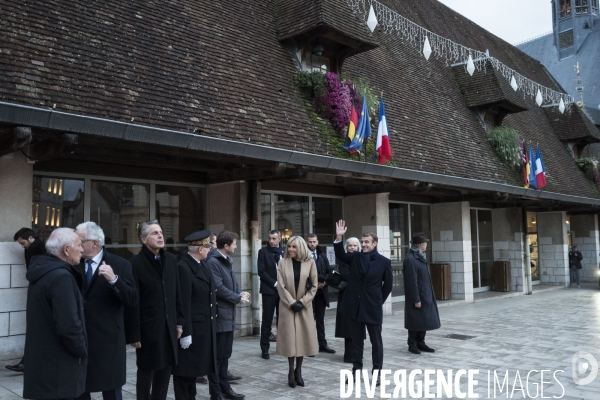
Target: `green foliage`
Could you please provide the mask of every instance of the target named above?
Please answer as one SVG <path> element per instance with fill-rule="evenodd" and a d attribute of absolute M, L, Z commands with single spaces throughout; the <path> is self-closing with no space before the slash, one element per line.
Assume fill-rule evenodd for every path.
<path fill-rule="evenodd" d="M 311 98 L 318 98 L 327 96 L 328 91 L 327 88 L 327 82 L 326 78 L 324 74 L 318 71 L 297 71 L 294 78 L 294 81 L 297 87 L 299 88 Z"/>
<path fill-rule="evenodd" d="M 578 167 L 583 171 L 587 178 L 594 182 L 598 185 L 600 185 L 600 174 L 598 168 L 598 160 L 590 157 L 585 157 L 575 160 Z"/>
<path fill-rule="evenodd" d="M 379 108 L 379 98 L 375 90 L 371 87 L 366 79 L 359 77 L 352 77 L 344 75 L 341 78 L 349 80 L 353 83 L 357 90 L 362 101 L 364 95 L 366 92 L 366 100 L 372 129 L 375 129 L 378 120 Z"/>
<path fill-rule="evenodd" d="M 514 129 L 506 127 L 496 127 L 487 133 L 486 138 L 490 143 L 501 160 L 504 164 L 511 168 L 518 168 L 521 163 L 518 135 Z"/>

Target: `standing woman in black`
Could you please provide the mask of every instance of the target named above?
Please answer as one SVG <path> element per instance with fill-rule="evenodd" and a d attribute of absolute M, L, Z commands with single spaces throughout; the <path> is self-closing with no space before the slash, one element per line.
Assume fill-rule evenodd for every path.
<path fill-rule="evenodd" d="M 344 299 L 344 289 L 339 290 L 338 303 L 336 314 L 335 337 L 344 338 L 344 354 L 343 361 L 346 363 L 352 363 L 352 330 L 350 318 L 340 312 Z M 343 282 L 347 282 L 350 275 L 349 265 L 338 259 L 338 268 L 342 283 Z M 346 253 L 352 253 L 359 250 L 360 246 L 359 240 L 355 237 L 347 238 L 345 245 Z"/>
<path fill-rule="evenodd" d="M 316 333 L 316 327 L 312 309 L 312 301 L 316 293 L 318 281 L 316 266 L 304 239 L 298 236 L 293 236 L 288 241 L 283 258 L 279 262 L 277 272 L 278 277 L 276 286 L 280 299 L 280 311 L 278 325 L 278 335 L 276 347 L 276 354 L 288 357 L 289 366 L 288 383 L 289 387 L 304 386 L 301 369 L 304 356 L 311 356 L 317 354 L 318 348 Z"/>

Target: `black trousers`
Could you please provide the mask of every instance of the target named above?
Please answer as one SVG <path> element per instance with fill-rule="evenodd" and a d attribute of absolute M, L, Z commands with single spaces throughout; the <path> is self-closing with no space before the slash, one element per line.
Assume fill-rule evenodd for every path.
<path fill-rule="evenodd" d="M 106 391 L 102 391 L 102 394 L 103 400 L 122 400 L 122 390 L 119 386 L 119 388 L 111 390 Z M 75 400 L 91 400 L 91 396 L 90 392 L 85 392 L 80 396 Z"/>
<path fill-rule="evenodd" d="M 233 338 L 233 331 L 228 332 L 216 332 L 217 358 L 217 369 L 214 373 L 208 374 L 209 386 L 209 391 L 210 395 L 215 395 L 221 393 L 228 392 L 231 388 L 228 379 L 228 361 L 232 354 Z"/>
<path fill-rule="evenodd" d="M 313 300 L 313 311 L 315 319 L 316 325 L 317 336 L 319 347 L 327 346 L 327 342 L 325 332 L 325 327 L 324 320 L 326 308 L 326 304 L 323 292 L 320 288 L 316 294 Z"/>
<path fill-rule="evenodd" d="M 272 295 L 262 294 L 262 305 L 263 309 L 262 313 L 261 332 L 260 344 L 262 352 L 268 352 L 270 345 L 269 337 L 270 337 L 273 318 L 275 312 L 277 316 L 277 324 L 279 319 L 279 295 L 276 293 Z"/>
<path fill-rule="evenodd" d="M 196 386 L 196 377 L 178 376 L 173 376 L 173 383 L 175 398 L 175 400 L 194 400 L 197 393 Z"/>
<path fill-rule="evenodd" d="M 360 322 L 354 319 L 350 319 L 351 323 L 352 340 L 353 352 L 352 350 L 353 372 L 359 370 L 363 370 L 364 337 L 364 331 L 366 326 L 372 346 L 372 358 L 373 370 L 381 370 L 383 365 L 383 353 L 382 330 L 382 325 L 378 324 L 371 324 Z"/>
<path fill-rule="evenodd" d="M 136 393 L 136 400 L 165 400 L 167 396 L 168 387 L 170 379 L 172 367 L 171 366 L 158 370 L 142 370 L 138 368 L 137 372 Z"/>
<path fill-rule="evenodd" d="M 410 347 L 411 344 L 418 344 L 423 343 L 425 339 L 426 331 L 413 331 L 409 330 L 408 333 L 408 338 L 407 343 Z"/>

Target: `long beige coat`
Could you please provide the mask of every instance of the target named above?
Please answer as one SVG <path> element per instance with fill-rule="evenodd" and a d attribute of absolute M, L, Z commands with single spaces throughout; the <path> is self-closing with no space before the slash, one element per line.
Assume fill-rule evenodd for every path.
<path fill-rule="evenodd" d="M 280 259 L 277 269 L 277 288 L 280 298 L 279 316 L 276 349 L 276 354 L 288 357 L 298 357 L 314 355 L 318 353 L 318 346 L 316 334 L 316 327 L 312 307 L 312 301 L 317 291 L 318 280 L 316 266 L 312 259 L 301 263 L 300 279 L 297 294 L 295 288 L 292 259 Z M 297 300 L 301 301 L 305 308 L 296 314 L 290 308 Z M 312 288 L 307 292 L 306 283 L 309 275 L 312 283 Z"/>

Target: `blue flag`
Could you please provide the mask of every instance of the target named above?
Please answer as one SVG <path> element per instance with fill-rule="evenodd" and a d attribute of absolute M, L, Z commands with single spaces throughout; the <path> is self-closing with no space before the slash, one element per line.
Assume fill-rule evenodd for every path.
<path fill-rule="evenodd" d="M 361 112 L 357 130 L 355 135 L 351 142 L 346 146 L 343 147 L 343 149 L 351 152 L 358 152 L 362 151 L 363 142 L 368 139 L 371 133 L 370 119 L 368 113 L 368 109 L 366 99 L 366 94 L 364 94 Z"/>
<path fill-rule="evenodd" d="M 536 176 L 535 171 L 536 164 L 534 154 L 531 145 L 529 147 L 529 158 L 530 168 L 529 181 L 530 187 L 537 188 Z"/>

